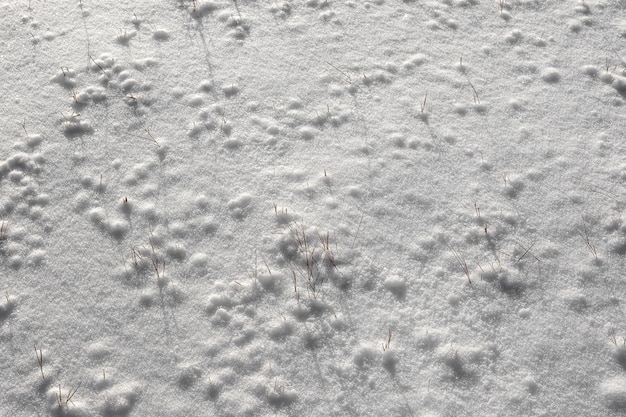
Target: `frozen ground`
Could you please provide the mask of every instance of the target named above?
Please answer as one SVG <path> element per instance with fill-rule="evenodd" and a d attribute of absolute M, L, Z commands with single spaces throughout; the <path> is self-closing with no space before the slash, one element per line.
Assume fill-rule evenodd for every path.
<path fill-rule="evenodd" d="M 626 414 L 626 105 L 626 2 L 622 0 L 405 0 L 347 1 L 162 0 L 133 2 L 19 0 L 0 2 L 0 289 L 4 296 L 0 306 L 0 414 L 8 416 L 381 416 L 618 416 Z"/>

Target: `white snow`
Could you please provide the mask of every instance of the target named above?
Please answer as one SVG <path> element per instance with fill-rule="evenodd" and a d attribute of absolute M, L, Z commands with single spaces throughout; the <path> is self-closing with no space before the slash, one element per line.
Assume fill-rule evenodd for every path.
<path fill-rule="evenodd" d="M 626 413 L 626 189 L 626 8 L 621 0 L 283 0 L 160 0 L 137 2 L 22 0 L 0 3 L 0 379 L 0 416 L 260 416 L 264 415 L 539 416 L 565 415 L 622 416 Z"/>

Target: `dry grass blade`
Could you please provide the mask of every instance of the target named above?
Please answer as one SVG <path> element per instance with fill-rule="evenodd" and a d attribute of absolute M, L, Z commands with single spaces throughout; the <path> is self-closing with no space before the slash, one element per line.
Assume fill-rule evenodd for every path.
<path fill-rule="evenodd" d="M 324 235 L 318 234 L 324 255 L 325 259 L 339 272 L 335 258 L 335 256 L 330 245 L 330 240 L 329 231 Z"/>
<path fill-rule="evenodd" d="M 583 220 L 583 236 L 586 245 L 596 261 L 598 260 L 598 256 L 597 251 L 595 246 L 591 243 L 589 235 L 589 231 L 586 224 L 584 217 Z"/>
<path fill-rule="evenodd" d="M 392 333 L 390 329 L 388 332 L 388 335 L 386 343 L 383 343 L 382 346 L 384 352 L 389 351 L 390 349 L 390 345 L 392 338 Z"/>
<path fill-rule="evenodd" d="M 37 349 L 36 344 L 34 347 L 41 375 L 43 381 L 45 378 L 45 376 L 43 370 L 43 355 L 42 350 L 41 348 Z"/>
<path fill-rule="evenodd" d="M 0 242 L 6 240 L 7 228 L 7 224 L 5 221 L 1 221 L 3 222 L 0 225 Z"/>
<path fill-rule="evenodd" d="M 74 404 L 72 401 L 73 396 L 75 395 L 77 391 L 80 387 L 82 383 L 82 381 L 80 381 L 76 387 L 68 392 L 65 402 L 65 404 L 68 404 L 70 401 L 73 405 Z"/>
<path fill-rule="evenodd" d="M 343 71 L 338 68 L 334 65 L 328 62 L 325 63 L 330 66 L 336 70 L 340 73 L 345 77 L 348 84 L 352 84 L 351 77 Z"/>
<path fill-rule="evenodd" d="M 519 262 L 527 255 L 528 255 L 532 256 L 535 260 L 540 261 L 540 259 L 533 254 L 533 253 L 529 251 L 534 247 L 536 242 L 534 242 L 527 248 L 522 245 L 518 242 L 517 243 L 525 252 L 518 258 L 517 262 Z"/>
<path fill-rule="evenodd" d="M 463 271 L 463 272 L 467 278 L 469 284 L 472 284 L 472 281 L 470 275 L 468 266 L 464 258 L 460 255 L 458 251 L 448 245 L 449 248 L 452 252 L 455 258 L 461 267 Z"/>
<path fill-rule="evenodd" d="M 361 226 L 364 216 L 365 213 L 362 213 L 360 218 L 356 233 L 355 234 L 353 241 L 350 247 L 351 249 L 354 248 L 355 243 L 357 238 L 360 231 Z"/>
<path fill-rule="evenodd" d="M 472 83 L 468 80 L 470 86 L 473 92 L 473 99 L 475 104 L 480 104 L 480 100 L 477 91 Z"/>

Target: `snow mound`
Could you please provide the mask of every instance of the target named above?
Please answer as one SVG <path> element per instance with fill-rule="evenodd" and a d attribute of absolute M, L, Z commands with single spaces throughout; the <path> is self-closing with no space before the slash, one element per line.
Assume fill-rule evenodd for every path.
<path fill-rule="evenodd" d="M 605 404 L 608 408 L 623 412 L 626 411 L 626 377 L 622 376 L 618 376 L 604 381 L 600 386 L 600 392 Z"/>

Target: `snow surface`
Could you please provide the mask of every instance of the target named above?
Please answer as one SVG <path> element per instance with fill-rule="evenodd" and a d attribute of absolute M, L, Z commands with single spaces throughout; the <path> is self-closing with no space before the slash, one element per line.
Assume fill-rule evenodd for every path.
<path fill-rule="evenodd" d="M 282 1 L 241 0 L 67 1 L 0 1 L 0 288 L 4 298 L 0 303 L 0 414 L 4 416 L 306 416 L 617 416 L 626 414 L 626 141 L 626 3 L 622 0 L 304 0 Z"/>

